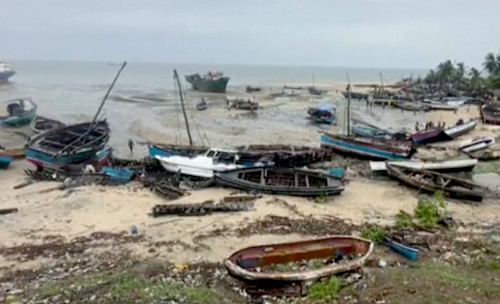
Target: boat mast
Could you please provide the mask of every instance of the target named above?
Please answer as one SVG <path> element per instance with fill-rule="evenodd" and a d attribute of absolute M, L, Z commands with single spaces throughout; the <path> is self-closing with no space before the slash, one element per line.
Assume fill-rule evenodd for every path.
<path fill-rule="evenodd" d="M 189 142 L 192 147 L 193 143 L 190 131 L 189 124 L 185 109 L 184 102 L 181 85 L 179 77 L 177 72 L 175 68 L 174 71 L 174 79 L 176 80 L 179 91 L 180 100 L 183 114 L 185 120 L 186 128 L 189 140 Z"/>
<path fill-rule="evenodd" d="M 312 80 L 313 88 L 315 88 L 315 75 L 313 72 L 312 76 Z"/>
<path fill-rule="evenodd" d="M 108 90 L 103 98 L 103 99 L 92 121 L 91 128 L 97 119 L 110 93 L 114 86 L 122 71 L 125 67 L 127 63 L 127 61 L 124 61 L 121 66 L 112 83 L 108 89 Z"/>
<path fill-rule="evenodd" d="M 347 117 L 347 135 L 350 136 L 350 131 L 351 133 L 350 126 L 350 113 L 351 97 L 351 93 L 352 91 L 350 78 L 348 73 L 346 73 L 347 78 L 348 82 L 348 88 L 349 86 L 348 94 L 347 111 L 346 109 Z"/>
<path fill-rule="evenodd" d="M 382 95 L 384 91 L 384 86 L 382 72 L 379 72 L 379 75 L 381 84 L 381 88 L 380 95 Z"/>

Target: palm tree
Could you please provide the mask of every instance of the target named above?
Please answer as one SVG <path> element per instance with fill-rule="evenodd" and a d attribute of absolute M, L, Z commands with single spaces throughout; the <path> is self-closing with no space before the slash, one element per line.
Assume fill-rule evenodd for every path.
<path fill-rule="evenodd" d="M 483 64 L 484 68 L 488 71 L 489 74 L 493 74 L 497 72 L 500 68 L 500 58 L 496 58 L 494 53 L 488 53 L 485 57 Z M 497 57 L 500 57 L 500 53 L 499 56 Z"/>
<path fill-rule="evenodd" d="M 483 79 L 481 78 L 480 71 L 475 68 L 471 68 L 469 73 L 470 81 L 472 87 L 475 88 L 481 87 L 483 83 Z"/>
<path fill-rule="evenodd" d="M 457 62 L 457 68 L 456 70 L 457 74 L 456 76 L 458 81 L 462 81 L 465 75 L 465 67 L 463 62 L 459 62 L 458 64 Z"/>

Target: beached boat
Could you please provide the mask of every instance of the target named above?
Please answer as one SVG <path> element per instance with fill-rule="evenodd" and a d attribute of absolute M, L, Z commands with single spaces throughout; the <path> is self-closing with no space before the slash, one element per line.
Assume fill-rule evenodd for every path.
<path fill-rule="evenodd" d="M 192 85 L 193 90 L 204 92 L 219 93 L 225 93 L 227 85 L 230 79 L 229 77 L 225 77 L 222 72 L 209 72 L 202 76 L 198 73 L 185 76 L 186 81 Z"/>
<path fill-rule="evenodd" d="M 386 164 L 388 174 L 406 184 L 421 191 L 433 193 L 437 191 L 443 191 L 448 196 L 461 199 L 467 199 L 481 201 L 485 193 L 485 188 L 471 182 L 448 175 L 443 174 L 428 170 L 422 170 L 418 169 L 401 167 L 394 164 Z"/>
<path fill-rule="evenodd" d="M 336 274 L 361 268 L 374 249 L 374 244 L 368 240 L 352 236 L 331 236 L 331 237 L 287 243 L 269 244 L 245 248 L 234 253 L 223 262 L 230 275 L 245 282 L 269 287 L 277 283 L 296 283 L 314 281 L 324 277 L 328 277 Z M 306 262 L 312 260 L 325 261 L 324 266 L 316 269 L 310 269 L 295 271 L 286 271 L 282 272 L 275 270 L 264 273 L 263 269 L 281 264 Z M 297 284 L 301 286 L 305 284 Z"/>
<path fill-rule="evenodd" d="M 361 123 L 354 123 L 351 128 L 351 131 L 357 136 L 364 137 L 379 138 L 390 138 L 391 135 L 386 131 Z"/>
<path fill-rule="evenodd" d="M 431 129 L 418 131 L 414 133 L 410 134 L 409 138 L 416 144 L 425 144 L 438 142 L 452 140 L 453 138 L 444 132 L 443 128 L 433 128 Z"/>
<path fill-rule="evenodd" d="M 484 124 L 500 125 L 500 105 L 492 103 L 493 104 L 487 104 L 482 106 L 481 109 L 481 116 Z"/>
<path fill-rule="evenodd" d="M 407 159 L 415 152 L 411 141 L 404 140 L 380 139 L 361 137 L 354 137 L 324 133 L 321 136 L 321 146 L 339 153 L 352 155 L 363 158 L 379 160 L 402 159 Z"/>
<path fill-rule="evenodd" d="M 65 126 L 65 124 L 59 121 L 41 116 L 36 116 L 36 118 L 31 122 L 30 126 L 32 130 L 36 133 L 41 133 L 60 128 Z"/>
<path fill-rule="evenodd" d="M 0 169 L 7 169 L 12 161 L 13 158 L 10 156 L 0 156 Z"/>
<path fill-rule="evenodd" d="M 449 128 L 443 129 L 444 133 L 453 139 L 470 132 L 471 131 L 476 127 L 477 123 L 475 120 L 470 120 L 469 122 L 465 122 L 461 119 L 455 124 L 456 125 Z"/>
<path fill-rule="evenodd" d="M 386 237 L 385 236 L 383 243 L 385 245 L 392 249 L 392 250 L 413 261 L 418 259 L 419 251 L 417 248 L 414 248 L 396 241 L 396 240 Z"/>
<path fill-rule="evenodd" d="M 108 167 L 106 166 L 102 168 L 102 172 L 108 176 L 109 176 L 109 181 L 113 183 L 119 184 L 123 184 L 127 183 L 134 177 L 135 173 L 134 171 L 127 168 L 118 168 Z"/>
<path fill-rule="evenodd" d="M 331 105 L 324 105 L 314 108 L 309 108 L 307 114 L 308 112 L 309 117 L 307 118 L 310 120 L 314 123 L 321 124 L 331 124 L 335 123 L 336 119 L 336 110 L 335 106 Z"/>
<path fill-rule="evenodd" d="M 397 101 L 392 104 L 396 107 L 406 111 L 411 111 L 415 112 L 420 111 L 429 111 L 431 108 L 427 105 L 418 103 L 402 101 Z"/>
<path fill-rule="evenodd" d="M 196 105 L 196 109 L 199 111 L 202 111 L 208 109 L 208 103 L 203 99 L 201 102 Z"/>
<path fill-rule="evenodd" d="M 354 92 L 350 92 L 350 95 L 352 99 L 367 100 L 368 100 L 369 96 L 370 96 L 369 94 Z M 349 98 L 349 91 L 343 91 L 342 94 L 345 98 Z"/>
<path fill-rule="evenodd" d="M 253 87 L 249 85 L 247 86 L 246 87 L 246 91 L 247 93 L 260 92 L 261 90 L 261 88 L 259 87 Z"/>
<path fill-rule="evenodd" d="M 28 144 L 26 150 L 26 159 L 37 166 L 43 167 L 46 166 L 56 166 L 80 163 L 86 161 L 95 157 L 97 152 L 104 149 L 108 141 L 110 133 L 109 126 L 107 121 L 100 121 L 95 123 L 81 123 L 67 126 L 40 134 L 31 139 Z"/>
<path fill-rule="evenodd" d="M 429 170 L 439 172 L 454 172 L 471 171 L 478 163 L 477 159 L 466 159 L 464 160 L 455 160 L 436 162 L 428 162 L 415 160 L 405 161 L 370 161 L 369 165 L 372 172 L 387 171 L 386 163 L 388 164 L 406 168 L 418 169 Z"/>
<path fill-rule="evenodd" d="M 236 160 L 238 157 L 236 151 L 223 150 L 219 149 L 209 149 L 206 153 L 192 157 L 180 156 L 176 155 L 168 157 L 162 156 L 155 156 L 166 170 L 170 172 L 178 172 L 184 175 L 206 178 L 210 178 L 214 177 L 214 172 L 226 171 L 245 167 L 242 165 L 236 164 Z"/>
<path fill-rule="evenodd" d="M 25 148 L 7 149 L 1 149 L 0 147 L 0 156 L 9 156 L 13 158 L 24 158 L 25 156 Z"/>
<path fill-rule="evenodd" d="M 427 103 L 431 110 L 442 110 L 457 111 L 460 106 L 459 104 L 455 103 L 450 103 L 436 102 Z"/>
<path fill-rule="evenodd" d="M 18 127 L 26 125 L 31 123 L 31 121 L 35 118 L 37 110 L 37 106 L 30 97 L 26 98 L 20 98 L 6 101 L 2 103 L 2 108 L 0 108 L 0 125 L 3 125 L 11 127 Z"/>
<path fill-rule="evenodd" d="M 161 156 L 167 157 L 172 156 L 182 156 L 193 157 L 197 155 L 205 153 L 210 147 L 198 146 L 187 145 L 165 144 L 158 144 L 148 143 L 148 153 L 150 157 Z"/>
<path fill-rule="evenodd" d="M 484 149 L 494 144 L 495 142 L 495 138 L 490 136 L 482 136 L 480 137 L 474 137 L 470 139 L 465 140 L 461 142 L 459 148 L 464 152 L 468 153 Z"/>
<path fill-rule="evenodd" d="M 232 98 L 226 98 L 227 105 L 228 109 L 247 110 L 253 111 L 258 109 L 259 107 L 259 103 L 251 100 L 252 99 Z"/>
<path fill-rule="evenodd" d="M 258 167 L 256 168 L 250 168 L 238 169 L 215 173 L 215 178 L 217 183 L 223 185 L 248 191 L 254 191 L 273 194 L 299 196 L 310 196 L 331 195 L 340 194 L 344 189 L 343 184 L 338 177 L 322 172 L 307 170 L 288 168 L 278 168 Z"/>
<path fill-rule="evenodd" d="M 326 90 L 322 90 L 317 88 L 313 86 L 314 87 L 308 87 L 308 90 L 309 94 L 319 96 L 326 94 L 327 92 Z"/>

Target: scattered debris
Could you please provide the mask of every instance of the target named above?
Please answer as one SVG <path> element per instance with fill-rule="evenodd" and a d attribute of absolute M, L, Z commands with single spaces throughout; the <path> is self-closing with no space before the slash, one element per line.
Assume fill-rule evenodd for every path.
<path fill-rule="evenodd" d="M 201 215 L 206 215 L 210 214 L 214 212 L 233 212 L 244 211 L 248 210 L 253 206 L 252 202 L 246 201 L 224 202 L 223 200 L 216 204 L 211 200 L 202 203 L 188 204 L 157 205 L 153 207 L 152 212 L 152 216 L 155 217 L 167 215 L 182 215 L 186 216 Z"/>

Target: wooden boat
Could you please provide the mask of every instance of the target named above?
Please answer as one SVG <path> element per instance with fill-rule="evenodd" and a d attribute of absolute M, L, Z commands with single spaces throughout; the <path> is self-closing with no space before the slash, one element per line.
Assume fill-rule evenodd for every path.
<path fill-rule="evenodd" d="M 425 144 L 438 142 L 452 140 L 453 138 L 447 134 L 446 134 L 442 128 L 431 128 L 433 129 L 424 130 L 413 133 L 409 136 L 412 141 L 416 144 Z"/>
<path fill-rule="evenodd" d="M 35 117 L 37 112 L 37 106 L 30 97 L 26 98 L 21 98 L 10 100 L 3 102 L 5 106 L 5 113 L 1 113 L 4 109 L 0 109 L 0 125 L 3 125 L 11 127 L 18 127 L 30 124 Z"/>
<path fill-rule="evenodd" d="M 486 104 L 481 107 L 481 116 L 484 124 L 500 125 L 500 105 L 496 104 Z"/>
<path fill-rule="evenodd" d="M 108 176 L 109 176 L 109 180 L 113 183 L 120 184 L 124 184 L 128 182 L 133 178 L 135 174 L 134 171 L 127 168 L 118 168 L 108 167 L 106 166 L 102 168 L 102 172 Z"/>
<path fill-rule="evenodd" d="M 313 281 L 324 277 L 328 277 L 336 274 L 361 268 L 374 249 L 374 244 L 368 240 L 351 236 L 330 236 L 332 237 L 287 243 L 273 244 L 269 244 L 245 248 L 234 253 L 224 261 L 224 265 L 231 276 L 248 283 L 268 285 L 275 283 L 285 283 Z M 280 264 L 318 259 L 323 259 L 331 261 L 347 259 L 350 257 L 356 257 L 352 260 L 349 260 L 338 263 L 326 263 L 322 268 L 293 272 L 258 272 L 257 268 Z"/>
<path fill-rule="evenodd" d="M 0 149 L 0 156 L 9 156 L 13 158 L 24 158 L 25 156 L 25 148 L 18 148 L 14 149 Z"/>
<path fill-rule="evenodd" d="M 326 94 L 327 92 L 326 90 L 322 90 L 317 88 L 313 86 L 314 87 L 308 87 L 308 90 L 309 94 L 319 96 Z"/>
<path fill-rule="evenodd" d="M 450 103 L 436 102 L 427 103 L 431 110 L 441 110 L 456 111 L 459 109 L 460 105 L 455 103 Z"/>
<path fill-rule="evenodd" d="M 471 120 L 468 122 L 464 123 L 462 119 L 460 119 L 453 127 L 447 128 L 443 130 L 445 134 L 452 138 L 453 139 L 470 132 L 471 131 L 476 127 L 477 123 L 475 120 Z"/>
<path fill-rule="evenodd" d="M 410 260 L 414 261 L 418 259 L 419 251 L 417 248 L 415 248 L 408 246 L 396 241 L 393 239 L 386 237 L 385 236 L 383 243 L 383 244 L 387 246 L 396 252 L 400 254 Z"/>
<path fill-rule="evenodd" d="M 48 166 L 59 166 L 69 164 L 77 164 L 91 159 L 95 157 L 97 152 L 104 149 L 108 141 L 110 131 L 107 121 L 101 121 L 94 123 L 80 123 L 49 131 L 38 135 L 30 140 L 26 149 L 26 159 L 37 166 L 41 167 Z"/>
<path fill-rule="evenodd" d="M 242 164 L 246 167 L 251 167 L 256 163 L 271 164 L 277 167 L 298 167 L 325 160 L 332 155 L 327 150 L 316 147 L 300 146 L 294 146 L 279 144 L 264 145 L 252 144 L 254 145 L 238 146 L 233 149 L 238 152 L 239 159 L 235 162 L 238 164 Z"/>
<path fill-rule="evenodd" d="M 238 169 L 215 173 L 215 178 L 217 183 L 223 185 L 244 190 L 283 195 L 302 196 L 310 196 L 331 195 L 340 194 L 344 189 L 343 184 L 338 177 L 320 172 L 300 169 L 286 168 L 256 167 L 258 168 L 250 168 Z"/>
<path fill-rule="evenodd" d="M 350 95 L 352 99 L 367 100 L 369 100 L 368 99 L 370 95 L 368 94 L 355 92 L 351 92 Z M 349 98 L 349 92 L 347 91 L 343 91 L 342 94 L 345 98 Z"/>
<path fill-rule="evenodd" d="M 208 107 L 208 103 L 204 100 L 203 100 L 195 106 L 198 111 L 202 111 L 207 109 Z"/>
<path fill-rule="evenodd" d="M 228 109 L 235 108 L 233 109 L 242 110 L 248 110 L 253 111 L 258 109 L 259 107 L 259 103 L 251 100 L 250 99 L 246 100 L 237 98 L 238 99 L 232 99 L 226 98 L 227 105 Z"/>
<path fill-rule="evenodd" d="M 464 160 L 456 160 L 437 162 L 428 162 L 411 160 L 409 161 L 370 161 L 370 168 L 372 172 L 385 171 L 387 170 L 386 163 L 397 166 L 407 168 L 429 170 L 439 172 L 454 172 L 471 171 L 475 166 L 478 162 L 477 159 L 466 159 Z"/>
<path fill-rule="evenodd" d="M 261 90 L 261 88 L 259 87 L 253 87 L 249 85 L 250 86 L 246 86 L 246 91 L 247 93 L 260 92 Z"/>
<path fill-rule="evenodd" d="M 381 139 L 382 138 L 389 138 L 391 135 L 387 132 L 383 130 L 361 123 L 354 123 L 351 128 L 351 131 L 357 136 L 364 137 L 377 138 Z"/>
<path fill-rule="evenodd" d="M 347 154 L 363 158 L 378 160 L 403 159 L 409 158 L 415 151 L 412 142 L 405 140 L 383 139 L 378 139 L 362 137 L 354 137 L 339 135 L 337 135 L 326 133 L 321 134 L 321 146 L 338 153 Z"/>
<path fill-rule="evenodd" d="M 394 106 L 403 110 L 407 111 L 411 111 L 415 112 L 420 111 L 429 111 L 431 108 L 427 105 L 411 102 L 402 101 L 398 101 L 393 103 Z"/>
<path fill-rule="evenodd" d="M 41 133 L 49 131 L 55 129 L 61 128 L 65 126 L 65 124 L 59 121 L 41 116 L 37 116 L 31 123 L 30 126 L 32 130 L 36 133 Z"/>
<path fill-rule="evenodd" d="M 205 153 L 210 147 L 198 146 L 187 145 L 165 144 L 158 144 L 148 143 L 148 153 L 150 157 L 161 156 L 167 157 L 176 155 L 181 156 L 193 157 L 197 155 Z"/>
<path fill-rule="evenodd" d="M 309 117 L 307 118 L 310 120 L 314 123 L 321 124 L 332 124 L 335 122 L 336 118 L 335 114 L 336 110 L 335 106 L 331 105 L 323 105 L 316 108 L 309 108 L 307 114 L 308 112 Z"/>
<path fill-rule="evenodd" d="M 386 164 L 388 173 L 391 176 L 410 186 L 420 190 L 432 193 L 438 191 L 442 191 L 448 196 L 461 199 L 467 199 L 481 201 L 485 192 L 485 188 L 468 181 L 432 171 L 400 167 L 393 164 Z"/>
<path fill-rule="evenodd" d="M 13 158 L 10 156 L 0 156 L 0 169 L 7 169 L 12 161 Z"/>
<path fill-rule="evenodd" d="M 470 139 L 465 140 L 461 142 L 459 147 L 461 151 L 468 153 L 484 149 L 494 144 L 495 142 L 495 138 L 490 136 L 483 136 L 481 137 L 474 137 Z"/>

